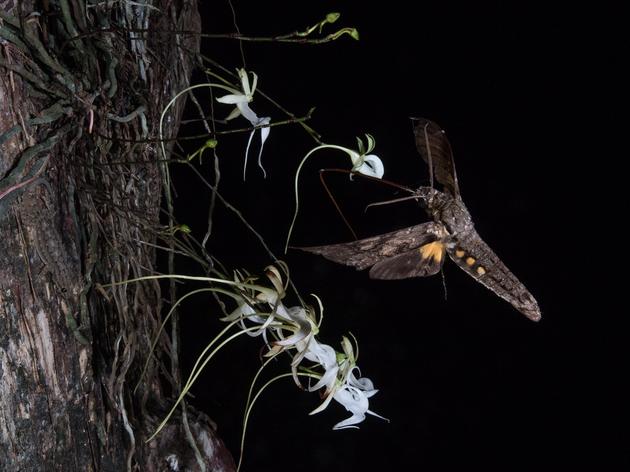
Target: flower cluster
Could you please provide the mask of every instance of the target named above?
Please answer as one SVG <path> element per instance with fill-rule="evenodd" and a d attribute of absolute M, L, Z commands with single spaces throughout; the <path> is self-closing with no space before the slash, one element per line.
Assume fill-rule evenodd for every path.
<path fill-rule="evenodd" d="M 310 413 L 315 414 L 324 410 L 333 399 L 342 405 L 351 413 L 350 417 L 336 424 L 333 429 L 341 429 L 352 427 L 363 421 L 367 413 L 383 418 L 369 410 L 369 398 L 378 392 L 369 378 L 361 377 L 356 362 L 355 348 L 347 337 L 342 338 L 342 352 L 337 352 L 331 346 L 321 343 L 316 339 L 319 328 L 312 309 L 300 306 L 286 307 L 282 302 L 286 289 L 279 271 L 276 267 L 270 265 L 265 272 L 274 288 L 257 286 L 255 291 L 243 292 L 243 301 L 224 321 L 239 322 L 244 330 L 253 336 L 262 336 L 269 347 L 268 356 L 291 351 L 292 357 L 291 365 L 293 378 L 298 386 L 302 387 L 299 377 L 315 378 L 315 383 L 306 387 L 308 391 L 322 390 L 323 403 Z M 304 360 L 309 361 L 313 365 L 303 366 Z M 248 328 L 247 324 L 253 324 L 257 329 Z"/>

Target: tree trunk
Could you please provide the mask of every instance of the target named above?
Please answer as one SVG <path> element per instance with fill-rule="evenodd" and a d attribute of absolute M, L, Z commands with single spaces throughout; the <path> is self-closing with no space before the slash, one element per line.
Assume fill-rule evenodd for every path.
<path fill-rule="evenodd" d="M 169 228 L 160 225 L 160 205 L 164 165 L 157 138 L 161 112 L 171 98 L 188 84 L 198 45 L 197 35 L 177 35 L 175 31 L 198 31 L 200 27 L 195 0 L 112 2 L 72 0 L 44 0 L 41 4 L 26 0 L 0 0 L 0 319 L 0 471 L 234 470 L 233 462 L 207 418 L 187 407 L 152 441 L 146 442 L 176 396 L 179 376 L 175 341 L 164 334 L 151 354 L 151 346 L 161 323 L 162 296 L 157 282 L 132 283 L 104 289 L 103 285 L 154 273 L 156 260 L 153 242 Z M 183 105 L 177 103 L 164 118 L 164 137 L 175 137 Z"/>

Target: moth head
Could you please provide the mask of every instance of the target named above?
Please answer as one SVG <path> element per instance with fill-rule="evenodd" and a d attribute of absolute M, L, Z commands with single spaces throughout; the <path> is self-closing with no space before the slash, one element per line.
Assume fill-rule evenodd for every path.
<path fill-rule="evenodd" d="M 474 227 L 472 220 L 468 211 L 461 200 L 452 198 L 447 196 L 447 197 L 440 205 L 436 205 L 434 212 L 434 217 L 441 221 L 451 235 L 464 233 L 473 229 Z"/>

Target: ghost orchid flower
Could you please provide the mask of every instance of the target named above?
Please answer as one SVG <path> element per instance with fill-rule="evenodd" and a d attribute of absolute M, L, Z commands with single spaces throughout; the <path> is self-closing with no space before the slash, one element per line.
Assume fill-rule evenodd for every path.
<path fill-rule="evenodd" d="M 245 180 L 246 171 L 249 149 L 256 129 L 260 128 L 261 133 L 261 144 L 258 159 L 258 164 L 263 172 L 263 176 L 266 177 L 266 172 L 261 161 L 264 145 L 270 133 L 270 117 L 259 117 L 248 104 L 253 101 L 253 96 L 257 87 L 258 76 L 252 71 L 253 82 L 250 87 L 249 75 L 242 67 L 238 72 L 241 83 L 242 91 L 237 90 L 229 87 L 223 87 L 233 93 L 216 98 L 218 102 L 226 104 L 234 104 L 236 106 L 225 120 L 231 120 L 241 115 L 248 120 L 254 128 L 250 134 L 246 150 L 243 173 L 243 179 Z"/>
<path fill-rule="evenodd" d="M 253 95 L 255 91 L 258 79 L 258 75 L 253 72 L 251 73 L 253 78 L 253 85 L 250 87 L 249 77 L 245 69 L 242 68 L 237 70 L 241 83 L 242 91 L 229 87 L 223 87 L 227 90 L 233 93 L 216 98 L 218 102 L 226 104 L 234 104 L 236 106 L 225 120 L 230 120 L 242 115 L 250 121 L 256 116 L 248 105 L 253 99 Z"/>
<path fill-rule="evenodd" d="M 339 368 L 337 361 L 335 350 L 330 346 L 325 344 L 319 343 L 316 339 L 312 339 L 308 345 L 304 352 L 304 357 L 309 360 L 318 364 L 324 369 L 324 372 L 319 380 L 313 385 L 308 388 L 309 391 L 316 391 L 323 387 L 327 387 L 323 395 L 326 395 L 333 390 Z"/>
<path fill-rule="evenodd" d="M 317 329 L 316 325 L 308 315 L 303 307 L 299 306 L 287 308 L 280 302 L 276 308 L 276 312 L 279 318 L 287 321 L 295 328 L 292 334 L 285 338 L 282 333 L 278 333 L 281 339 L 273 343 L 284 348 L 293 347 L 299 342 L 312 338 Z"/>
<path fill-rule="evenodd" d="M 239 324 L 244 331 L 251 337 L 256 337 L 262 334 L 266 343 L 266 330 L 274 322 L 274 318 L 273 314 L 267 315 L 264 313 L 258 312 L 249 304 L 243 300 L 230 315 L 221 319 L 223 321 L 232 321 L 239 320 Z M 245 321 L 249 321 L 254 323 L 260 325 L 259 329 L 252 331 L 248 331 Z"/>
<path fill-rule="evenodd" d="M 281 349 L 288 349 L 292 348 L 297 351 L 292 360 L 291 365 L 292 375 L 297 386 L 302 388 L 297 370 L 304 358 L 308 359 L 323 368 L 324 373 L 315 385 L 307 387 L 308 391 L 314 391 L 326 385 L 327 391 L 334 383 L 338 367 L 336 360 L 336 353 L 332 347 L 320 343 L 314 338 L 318 333 L 319 329 L 311 310 L 307 310 L 302 307 L 293 307 L 285 311 L 286 315 L 297 328 L 291 336 L 285 338 L 279 333 L 281 339 L 275 343 L 274 353 Z M 279 306 L 278 317 L 283 317 Z"/>
<path fill-rule="evenodd" d="M 369 398 L 379 391 L 374 389 L 372 381 L 365 377 L 357 378 L 354 374 L 354 370 L 359 368 L 355 366 L 349 373 L 345 383 L 333 393 L 333 398 L 342 405 L 353 415 L 351 417 L 336 424 L 333 428 L 335 430 L 348 428 L 350 427 L 359 428 L 355 425 L 365 420 L 366 413 L 387 420 L 385 418 L 369 410 Z"/>
<path fill-rule="evenodd" d="M 352 413 L 351 417 L 336 424 L 333 428 L 335 430 L 351 427 L 358 428 L 355 425 L 361 422 L 365 419 L 366 413 L 385 419 L 385 418 L 369 410 L 369 398 L 378 392 L 369 378 L 357 378 L 353 372 L 359 368 L 356 365 L 356 358 L 354 354 L 354 350 L 348 338 L 344 337 L 342 341 L 342 346 L 344 350 L 343 354 L 339 353 L 336 360 L 338 367 L 335 378 L 331 385 L 327 386 L 324 402 L 309 414 L 315 414 L 324 410 L 333 399 L 342 404 L 348 411 Z"/>
<path fill-rule="evenodd" d="M 237 308 L 228 315 L 222 318 L 221 321 L 231 322 L 237 320 L 242 328 L 246 328 L 245 321 L 249 321 L 262 326 L 257 331 L 248 331 L 247 334 L 251 336 L 259 336 L 261 333 L 267 343 L 267 329 L 271 326 L 275 319 L 276 315 L 280 313 L 279 307 L 286 311 L 280 300 L 285 296 L 286 286 L 283 282 L 282 277 L 278 269 L 273 266 L 266 267 L 266 274 L 272 284 L 273 288 L 262 286 L 250 286 L 249 290 L 243 290 L 239 298 L 239 302 Z M 244 284 L 252 278 L 245 279 L 239 272 L 235 272 L 234 277 L 234 282 L 238 284 Z M 269 312 L 267 306 L 272 307 Z"/>
<path fill-rule="evenodd" d="M 352 165 L 351 171 L 379 179 L 383 177 L 384 173 L 384 167 L 379 157 L 374 154 L 369 154 L 375 149 L 375 140 L 370 134 L 366 134 L 367 147 L 361 139 L 357 137 L 358 151 L 338 145 L 324 144 L 316 147 L 309 152 L 302 161 L 302 163 L 312 154 L 319 150 L 328 148 L 332 149 L 336 149 L 346 153 L 350 158 Z"/>
<path fill-rule="evenodd" d="M 353 164 L 352 171 L 380 179 L 384 173 L 384 167 L 379 157 L 374 154 L 370 154 L 375 147 L 375 140 L 370 134 L 366 134 L 366 138 L 367 146 L 364 146 L 363 141 L 357 137 L 358 147 L 359 152 L 347 150 Z"/>

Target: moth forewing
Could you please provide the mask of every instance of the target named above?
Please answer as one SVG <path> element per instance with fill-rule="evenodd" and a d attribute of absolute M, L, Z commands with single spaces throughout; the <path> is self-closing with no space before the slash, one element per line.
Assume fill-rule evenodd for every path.
<path fill-rule="evenodd" d="M 429 167 L 429 172 L 444 188 L 446 192 L 455 197 L 459 196 L 459 189 L 451 145 L 444 131 L 436 123 L 424 118 L 412 118 L 417 150 Z"/>
<path fill-rule="evenodd" d="M 441 238 L 445 230 L 441 224 L 433 222 L 428 222 L 376 236 L 346 243 L 312 247 L 298 247 L 297 249 L 321 255 L 332 261 L 354 267 L 360 270 L 373 266 L 379 262 L 391 259 L 399 255 L 410 253 L 410 258 L 416 256 L 416 260 L 420 263 L 422 262 L 420 248 Z"/>
<path fill-rule="evenodd" d="M 462 269 L 480 283 L 508 302 L 515 308 L 531 320 L 538 322 L 541 318 L 541 312 L 535 299 L 527 289 L 503 263 L 487 244 L 483 241 L 475 231 L 471 230 L 468 234 L 460 234 L 453 243 L 447 247 L 447 252 L 452 260 Z"/>

